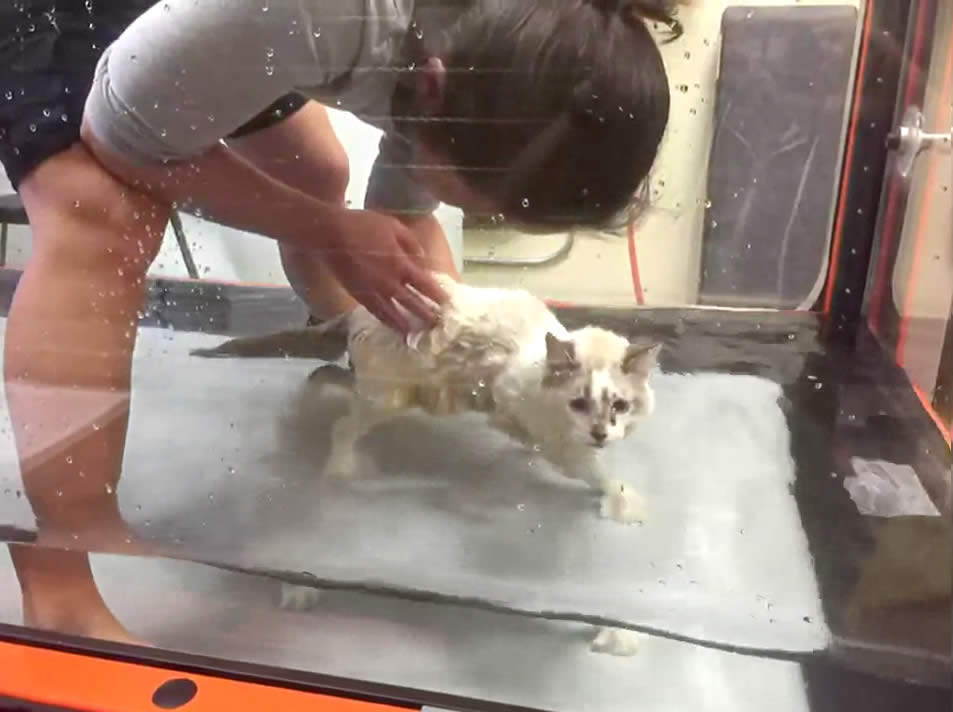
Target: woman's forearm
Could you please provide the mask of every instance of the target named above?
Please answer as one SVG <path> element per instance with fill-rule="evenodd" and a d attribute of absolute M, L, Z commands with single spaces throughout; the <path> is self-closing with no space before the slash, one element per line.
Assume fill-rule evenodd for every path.
<path fill-rule="evenodd" d="M 321 248 L 321 235 L 331 236 L 330 223 L 340 217 L 344 208 L 324 203 L 275 180 L 235 153 L 220 145 L 191 160 L 178 162 L 132 163 L 115 154 L 96 138 L 85 121 L 81 133 L 85 145 L 110 172 L 124 182 L 163 202 L 178 205 L 185 209 L 235 229 L 252 232 L 303 248 Z"/>

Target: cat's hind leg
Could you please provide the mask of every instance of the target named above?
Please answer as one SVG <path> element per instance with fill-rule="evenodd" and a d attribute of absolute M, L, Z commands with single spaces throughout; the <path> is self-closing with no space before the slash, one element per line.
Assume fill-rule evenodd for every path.
<path fill-rule="evenodd" d="M 330 452 L 325 467 L 325 475 L 329 477 L 344 478 L 353 478 L 362 469 L 357 447 L 360 440 L 379 425 L 397 415 L 397 409 L 357 396 L 352 402 L 349 412 L 337 420 L 332 427 L 331 434 Z"/>

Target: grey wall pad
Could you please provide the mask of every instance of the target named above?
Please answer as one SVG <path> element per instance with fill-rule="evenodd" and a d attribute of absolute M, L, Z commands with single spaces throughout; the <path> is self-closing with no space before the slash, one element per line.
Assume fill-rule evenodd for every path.
<path fill-rule="evenodd" d="M 145 535 L 174 548 L 179 556 L 253 570 L 307 572 L 323 578 L 393 585 L 454 596 L 475 597 L 528 610 L 563 611 L 615 619 L 732 645 L 788 651 L 812 651 L 826 647 L 828 639 L 806 540 L 789 487 L 794 477 L 786 421 L 778 405 L 779 385 L 751 376 L 657 374 L 657 411 L 632 438 L 606 452 L 614 475 L 633 484 L 647 498 L 649 519 L 642 527 L 627 527 L 599 518 L 593 500 L 572 483 L 554 481 L 537 457 L 491 432 L 478 417 L 442 421 L 412 416 L 378 431 L 366 441 L 367 462 L 377 469 L 351 482 L 328 481 L 319 476 L 327 448 L 329 425 L 346 405 L 347 390 L 332 388 L 319 398 L 304 385 L 313 363 L 279 360 L 245 361 L 195 359 L 187 351 L 217 342 L 218 338 L 143 328 L 136 356 L 132 419 L 120 492 L 124 514 Z M 72 393 L 60 394 L 59 409 L 71 424 L 94 422 L 115 405 L 108 394 L 95 407 Z M 0 524 L 28 526 L 31 518 L 24 498 L 0 496 Z M 0 450 L 3 492 L 20 487 L 12 443 L 6 434 Z M 42 448 L 42 457 L 69 457 L 68 446 Z"/>
<path fill-rule="evenodd" d="M 638 656 L 622 659 L 588 652 L 589 627 L 346 593 L 326 593 L 310 612 L 278 611 L 274 606 L 276 583 L 183 562 L 93 555 L 92 569 L 108 607 L 134 634 L 162 648 L 229 660 L 317 673 L 558 712 L 806 712 L 811 707 L 800 665 L 729 654 L 659 639 L 642 639 Z M 19 589 L 4 548 L 0 546 L 0 622 L 19 624 Z"/>
<path fill-rule="evenodd" d="M 708 208 L 704 226 L 700 303 L 728 306 L 796 308 L 811 294 L 826 263 L 832 210 L 837 194 L 843 128 L 857 24 L 857 9 L 847 6 L 730 7 L 723 14 L 721 56 L 716 91 L 715 128 L 708 175 Z"/>

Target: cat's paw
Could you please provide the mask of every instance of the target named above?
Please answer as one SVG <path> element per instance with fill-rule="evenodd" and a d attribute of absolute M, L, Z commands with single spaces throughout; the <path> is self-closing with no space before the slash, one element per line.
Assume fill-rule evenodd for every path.
<path fill-rule="evenodd" d="M 333 479 L 352 479 L 357 475 L 359 470 L 357 457 L 352 453 L 340 454 L 332 453 L 329 457 L 325 464 L 323 472 L 324 476 Z"/>
<path fill-rule="evenodd" d="M 606 654 L 618 657 L 632 657 L 638 653 L 640 645 L 639 637 L 635 632 L 626 630 L 610 628 L 600 628 L 591 643 L 590 648 L 591 652 Z"/>
<path fill-rule="evenodd" d="M 303 611 L 310 610 L 317 606 L 322 594 L 321 590 L 312 587 L 281 583 L 279 608 L 286 610 Z"/>
<path fill-rule="evenodd" d="M 611 480 L 605 484 L 603 491 L 604 495 L 601 504 L 601 513 L 603 517 L 625 524 L 641 524 L 645 519 L 645 501 L 629 484 L 616 480 Z"/>
<path fill-rule="evenodd" d="M 325 465 L 324 474 L 327 478 L 344 479 L 352 479 L 377 475 L 378 469 L 376 461 L 366 453 L 357 452 L 338 456 L 332 454 Z"/>

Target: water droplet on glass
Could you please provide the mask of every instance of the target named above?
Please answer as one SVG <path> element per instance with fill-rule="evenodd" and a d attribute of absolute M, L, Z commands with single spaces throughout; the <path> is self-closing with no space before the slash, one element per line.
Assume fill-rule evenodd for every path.
<path fill-rule="evenodd" d="M 265 72 L 268 77 L 273 76 L 275 70 L 273 65 L 266 65 L 265 68 Z"/>
<path fill-rule="evenodd" d="M 522 201 L 521 200 L 521 205 L 525 208 L 529 208 L 530 203 L 529 199 L 524 197 Z"/>
<path fill-rule="evenodd" d="M 67 455 L 65 458 L 65 462 L 68 464 L 72 464 L 73 462 L 73 458 L 71 455 Z"/>
<path fill-rule="evenodd" d="M 37 131 L 37 127 L 36 124 L 30 124 L 29 127 L 29 129 L 31 133 L 35 133 Z"/>
<path fill-rule="evenodd" d="M 228 474 L 232 475 L 236 474 L 236 471 L 234 467 L 230 466 L 227 469 Z"/>
<path fill-rule="evenodd" d="M 43 109 L 42 113 L 44 117 L 48 118 L 51 116 L 51 112 L 49 108 L 44 108 L 46 109 Z"/>
<path fill-rule="evenodd" d="M 522 503 L 521 503 L 517 505 L 517 510 L 520 511 L 525 511 L 526 507 L 526 505 Z"/>
<path fill-rule="evenodd" d="M 321 37 L 322 30 L 319 26 L 312 31 L 312 36 L 316 39 Z"/>

